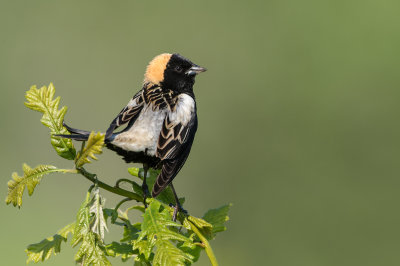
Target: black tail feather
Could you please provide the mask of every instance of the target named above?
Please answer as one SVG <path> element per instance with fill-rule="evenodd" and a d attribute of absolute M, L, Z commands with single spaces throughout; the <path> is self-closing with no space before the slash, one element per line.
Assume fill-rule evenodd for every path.
<path fill-rule="evenodd" d="M 73 134 L 86 135 L 90 135 L 90 132 L 85 130 L 76 129 L 68 126 L 65 122 L 63 122 L 63 126 L 71 133 Z"/>
<path fill-rule="evenodd" d="M 84 141 L 88 140 L 90 133 L 89 131 L 81 130 L 72 128 L 65 124 L 65 122 L 63 122 L 63 126 L 72 134 L 68 134 L 70 135 L 64 134 L 54 135 L 55 137 L 59 137 L 72 139 L 80 141 Z"/>
<path fill-rule="evenodd" d="M 58 137 L 67 138 L 80 141 L 84 141 L 88 140 L 90 134 L 74 134 L 66 135 L 68 134 L 63 135 L 65 134 L 62 134 L 58 135 L 53 135 L 54 137 Z"/>

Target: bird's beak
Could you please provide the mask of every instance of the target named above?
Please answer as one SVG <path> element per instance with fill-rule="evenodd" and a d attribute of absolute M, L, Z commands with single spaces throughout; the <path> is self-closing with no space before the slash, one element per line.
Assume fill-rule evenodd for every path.
<path fill-rule="evenodd" d="M 193 65 L 187 72 L 186 70 L 186 74 L 190 76 L 193 75 L 195 75 L 202 72 L 204 72 L 208 69 L 199 66 L 197 65 Z"/>

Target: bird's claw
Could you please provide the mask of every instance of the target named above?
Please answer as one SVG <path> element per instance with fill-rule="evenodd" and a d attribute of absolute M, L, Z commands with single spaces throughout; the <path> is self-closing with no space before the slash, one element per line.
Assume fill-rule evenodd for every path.
<path fill-rule="evenodd" d="M 185 215 L 189 215 L 188 214 L 187 210 L 183 209 L 180 204 L 172 205 L 174 204 L 170 204 L 168 205 L 174 209 L 172 220 L 175 222 L 177 217 L 178 212 L 184 213 Z"/>
<path fill-rule="evenodd" d="M 150 196 L 147 184 L 143 184 L 142 186 L 143 198 L 143 202 L 146 209 L 147 207 L 146 199 L 149 197 L 149 194 Z"/>

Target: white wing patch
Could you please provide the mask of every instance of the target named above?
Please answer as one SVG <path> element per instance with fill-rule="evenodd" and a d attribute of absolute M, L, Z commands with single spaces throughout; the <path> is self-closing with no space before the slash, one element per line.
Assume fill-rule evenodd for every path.
<path fill-rule="evenodd" d="M 162 149 L 166 148 L 166 154 L 161 158 L 166 158 L 175 151 L 176 147 L 168 148 L 167 145 L 173 141 L 177 141 L 181 144 L 186 141 L 189 133 L 187 126 L 193 115 L 195 110 L 195 103 L 193 98 L 186 94 L 182 94 L 176 97 L 178 97 L 174 110 L 167 112 L 168 109 L 153 109 L 151 104 L 144 104 L 143 108 L 135 122 L 130 129 L 117 135 L 111 142 L 114 145 L 129 151 L 140 152 L 145 150 L 148 155 L 152 156 L 156 155 L 157 147 Z M 135 98 L 128 103 L 128 107 L 134 107 L 137 103 Z M 163 123 L 165 125 L 167 132 L 162 132 Z M 174 135 L 174 129 L 178 131 Z M 162 143 L 159 142 L 162 138 Z"/>
<path fill-rule="evenodd" d="M 173 111 L 168 114 L 164 122 L 163 128 L 162 128 L 158 142 L 158 147 L 156 155 L 163 160 L 172 158 L 176 157 L 179 152 L 185 144 L 187 140 L 192 128 L 189 124 L 195 114 L 195 103 L 193 98 L 186 94 L 182 94 L 178 96 L 176 105 Z"/>
<path fill-rule="evenodd" d="M 174 110 L 173 111 L 169 113 L 169 118 L 170 122 L 174 124 L 179 124 L 180 122 L 184 128 L 190 120 L 194 111 L 195 107 L 195 103 L 193 98 L 190 96 L 186 94 L 180 94 L 178 97 L 177 103 Z"/>

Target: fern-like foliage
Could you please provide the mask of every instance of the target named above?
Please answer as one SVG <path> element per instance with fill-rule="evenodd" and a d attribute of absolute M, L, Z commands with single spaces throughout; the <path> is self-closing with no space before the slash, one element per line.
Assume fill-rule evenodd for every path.
<path fill-rule="evenodd" d="M 13 205 L 18 207 L 22 206 L 22 197 L 26 187 L 30 196 L 33 194 L 35 188 L 40 182 L 43 176 L 50 173 L 57 172 L 67 172 L 63 169 L 58 169 L 54 166 L 50 165 L 39 165 L 32 169 L 27 164 L 23 164 L 23 176 L 20 177 L 15 171 L 12 175 L 13 179 L 8 182 L 8 193 L 6 199 L 6 204 L 12 203 Z"/>
<path fill-rule="evenodd" d="M 181 225 L 172 221 L 171 214 L 166 208 L 162 207 L 160 202 L 156 200 L 152 200 L 143 217 L 143 221 L 138 239 L 134 241 L 133 249 L 138 249 L 140 254 L 143 254 L 146 260 L 148 260 L 152 251 L 156 247 L 153 261 L 154 265 L 185 265 L 186 262 L 191 263 L 193 258 L 191 255 L 184 252 L 175 246 L 171 241 L 179 241 L 184 243 L 189 246 L 193 245 L 193 241 L 190 238 L 186 237 L 175 230 L 170 229 L 169 227 L 180 227 Z"/>
<path fill-rule="evenodd" d="M 69 134 L 68 130 L 63 126 L 64 117 L 67 111 L 67 107 L 63 106 L 60 110 L 59 107 L 60 97 L 53 99 L 55 92 L 55 88 L 51 82 L 48 87 L 44 86 L 39 89 L 36 88 L 36 86 L 32 86 L 29 91 L 26 92 L 26 100 L 25 105 L 29 108 L 36 111 L 43 113 L 41 120 L 42 124 L 49 128 L 52 135 L 61 134 Z M 71 140 L 63 138 L 51 136 L 51 143 L 58 154 L 62 157 L 66 159 L 72 160 L 75 158 L 76 152 Z"/>
<path fill-rule="evenodd" d="M 90 212 L 91 206 L 90 192 L 88 192 L 85 200 L 82 204 L 78 212 L 74 230 L 74 235 L 71 241 L 72 246 L 76 246 L 80 243 L 80 248 L 75 256 L 75 260 L 79 263 L 84 266 L 91 265 L 111 265 L 107 258 L 103 241 L 98 234 L 92 231 L 91 224 L 93 219 L 100 219 L 97 217 L 93 217 Z"/>
<path fill-rule="evenodd" d="M 61 246 L 62 242 L 66 242 L 69 234 L 74 232 L 75 223 L 71 223 L 60 230 L 54 235 L 45 239 L 38 243 L 29 245 L 25 251 L 28 255 L 27 264 L 31 261 L 35 262 L 44 261 L 50 258 L 53 253 L 55 255 L 61 251 Z"/>
<path fill-rule="evenodd" d="M 93 194 L 94 194 L 92 200 L 89 211 L 92 216 L 92 220 L 90 226 L 91 230 L 100 237 L 101 240 L 104 241 L 104 235 L 105 231 L 108 231 L 107 225 L 103 212 L 103 208 L 105 203 L 105 199 L 100 195 L 99 187 L 95 187 Z"/>
<path fill-rule="evenodd" d="M 95 154 L 101 154 L 102 152 L 102 148 L 104 144 L 104 139 L 105 135 L 99 132 L 96 134 L 92 131 L 85 146 L 83 149 L 76 157 L 75 163 L 77 168 L 83 167 L 82 166 L 87 163 L 90 163 L 89 157 L 97 161 L 97 157 L 95 157 Z"/>

